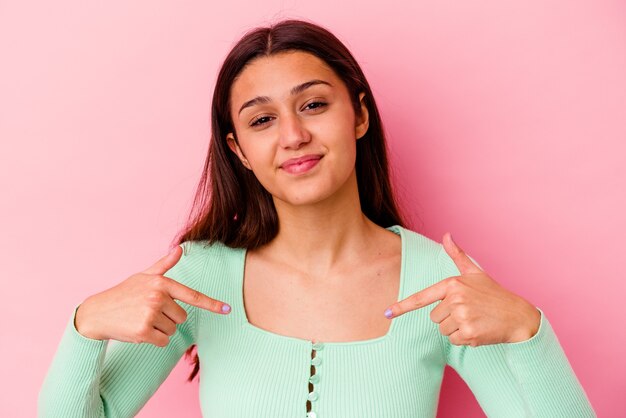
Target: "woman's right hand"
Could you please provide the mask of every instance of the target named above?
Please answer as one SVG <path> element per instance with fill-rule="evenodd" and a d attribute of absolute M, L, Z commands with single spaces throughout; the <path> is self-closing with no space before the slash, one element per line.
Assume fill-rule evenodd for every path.
<path fill-rule="evenodd" d="M 74 325 L 79 333 L 88 338 L 100 340 L 110 339 L 135 343 L 150 343 L 160 347 L 166 346 L 169 342 L 169 337 L 176 332 L 176 325 L 184 322 L 187 318 L 187 312 L 173 300 L 177 299 L 190 305 L 222 314 L 230 312 L 230 306 L 203 294 L 163 275 L 177 263 L 182 254 L 182 248 L 178 245 L 174 250 L 147 269 L 131 276 L 112 288 L 90 296 L 81 303 L 76 312 Z"/>

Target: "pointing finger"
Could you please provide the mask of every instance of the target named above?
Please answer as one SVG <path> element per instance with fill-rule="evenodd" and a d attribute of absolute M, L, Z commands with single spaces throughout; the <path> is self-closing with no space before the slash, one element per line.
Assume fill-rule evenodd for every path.
<path fill-rule="evenodd" d="M 387 318 L 396 317 L 413 310 L 418 309 L 431 304 L 437 301 L 445 298 L 448 282 L 447 278 L 433 285 L 413 294 L 406 298 L 393 304 L 385 311 L 385 315 Z"/>
<path fill-rule="evenodd" d="M 171 297 L 184 302 L 190 305 L 217 313 L 225 314 L 230 312 L 231 307 L 227 304 L 212 298 L 196 290 L 186 286 L 172 279 L 167 278 L 166 290 Z"/>

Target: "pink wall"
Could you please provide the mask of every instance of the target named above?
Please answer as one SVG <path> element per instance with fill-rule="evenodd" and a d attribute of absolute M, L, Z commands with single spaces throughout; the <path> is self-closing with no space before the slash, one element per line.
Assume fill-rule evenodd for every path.
<path fill-rule="evenodd" d="M 252 0 L 241 2 L 156 2 L 0 1 L 0 154 L 2 286 L 2 366 L 0 416 L 34 417 L 36 396 L 72 308 L 90 294 L 106 289 L 151 264 L 164 253 L 175 232 L 182 225 L 207 150 L 210 97 L 219 64 L 233 43 L 250 27 L 284 17 L 304 17 L 329 27 L 350 47 L 368 76 L 385 121 L 399 186 L 416 219 L 413 228 L 439 241 L 446 230 L 499 282 L 543 309 L 600 417 L 623 417 L 626 385 L 626 345 L 623 265 L 626 203 L 625 145 L 626 133 L 626 4 L 622 1 L 530 1 L 402 2 L 391 7 L 380 2 Z M 183 383 L 190 368 L 183 360 L 139 415 L 145 417 L 198 416 L 197 385 Z M 484 417 L 468 388 L 453 370 L 447 369 L 442 392 L 439 417 Z"/>

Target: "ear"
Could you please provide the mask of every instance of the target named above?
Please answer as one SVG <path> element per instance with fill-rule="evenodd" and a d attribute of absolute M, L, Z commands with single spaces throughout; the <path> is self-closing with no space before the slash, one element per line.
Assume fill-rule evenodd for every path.
<path fill-rule="evenodd" d="M 359 99 L 361 107 L 361 116 L 356 119 L 356 124 L 355 129 L 356 139 L 360 139 L 367 132 L 369 125 L 369 113 L 364 101 L 365 92 L 361 92 L 359 95 Z"/>
<path fill-rule="evenodd" d="M 243 165 L 247 168 L 251 170 L 251 167 L 248 161 L 242 151 L 232 132 L 229 132 L 226 137 L 227 143 L 229 147 L 239 158 Z"/>

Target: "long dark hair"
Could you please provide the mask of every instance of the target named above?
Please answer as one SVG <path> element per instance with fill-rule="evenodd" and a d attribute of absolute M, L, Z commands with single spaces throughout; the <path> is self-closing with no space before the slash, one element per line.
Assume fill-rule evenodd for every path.
<path fill-rule="evenodd" d="M 190 212 L 187 225 L 175 240 L 176 245 L 188 241 L 206 240 L 210 242 L 219 241 L 230 247 L 254 249 L 271 241 L 278 233 L 278 218 L 271 195 L 260 183 L 251 170 L 246 169 L 227 145 L 226 136 L 229 132 L 235 132 L 230 113 L 230 89 L 235 79 L 250 61 L 259 57 L 267 57 L 280 52 L 298 50 L 313 54 L 325 62 L 344 82 L 349 92 L 356 116 L 360 116 L 359 92 L 365 92 L 364 101 L 369 113 L 369 125 L 366 134 L 356 142 L 356 161 L 355 165 L 361 209 L 365 216 L 381 227 L 396 225 L 404 226 L 405 222 L 395 199 L 389 178 L 386 142 L 381 119 L 370 87 L 358 63 L 343 43 L 324 27 L 303 20 L 287 19 L 266 27 L 259 27 L 247 32 L 227 55 L 219 72 L 212 100 L 211 123 L 212 134 L 207 157 Z M 199 359 L 193 344 L 186 352 L 187 357 L 193 357 L 194 368 L 187 380 L 192 381 L 199 370 Z"/>

